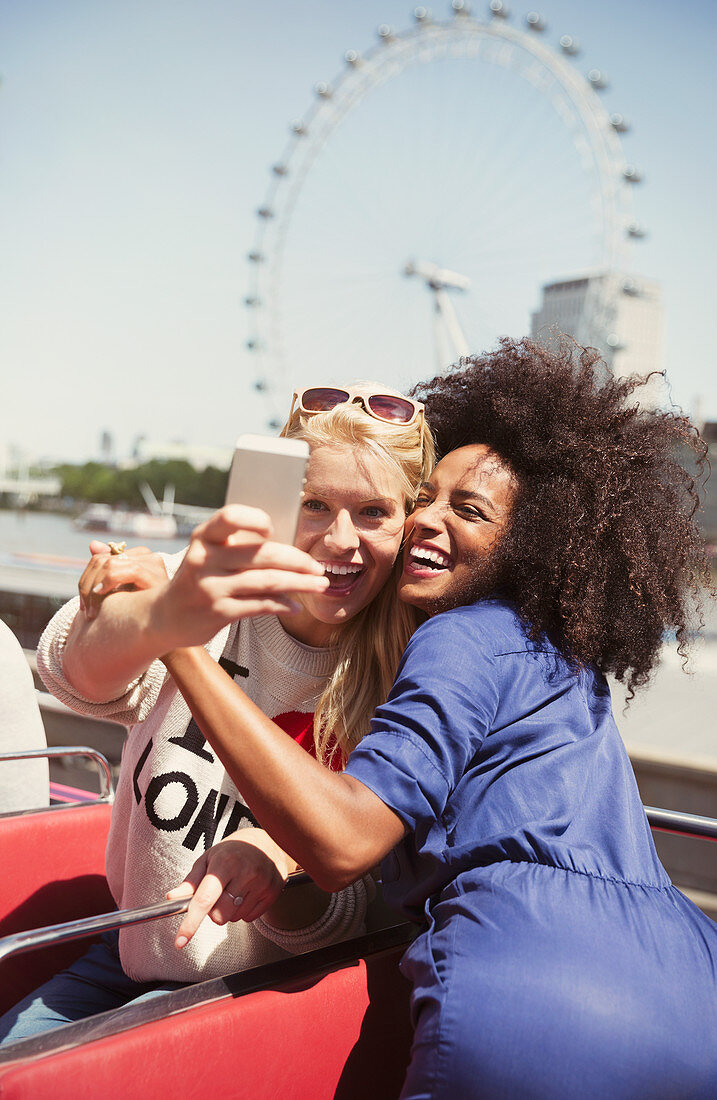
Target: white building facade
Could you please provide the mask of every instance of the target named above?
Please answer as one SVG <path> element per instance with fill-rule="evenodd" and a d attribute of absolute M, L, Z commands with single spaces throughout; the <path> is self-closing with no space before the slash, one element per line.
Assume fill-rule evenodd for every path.
<path fill-rule="evenodd" d="M 613 272 L 593 272 L 545 285 L 542 290 L 542 301 L 539 309 L 531 317 L 531 336 L 540 342 L 550 344 L 558 333 L 570 334 L 580 345 L 597 347 L 617 378 L 636 373 L 643 374 L 664 369 L 663 337 L 663 311 L 660 285 L 654 280 Z"/>

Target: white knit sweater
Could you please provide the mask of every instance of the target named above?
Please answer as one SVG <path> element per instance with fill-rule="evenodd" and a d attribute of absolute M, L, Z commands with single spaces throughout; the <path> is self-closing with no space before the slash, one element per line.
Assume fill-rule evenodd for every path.
<path fill-rule="evenodd" d="M 131 726 L 123 754 L 106 855 L 108 883 L 119 908 L 133 908 L 158 902 L 184 878 L 199 855 L 229 832 L 255 823 L 238 792 L 192 719 L 186 703 L 159 660 L 118 699 L 107 703 L 94 703 L 79 696 L 64 676 L 62 660 L 67 634 L 80 605 L 77 597 L 57 613 L 42 635 L 38 650 L 38 670 L 46 686 L 56 697 L 80 713 L 113 718 Z M 172 945 L 181 917 L 127 927 L 120 933 L 120 953 L 123 969 L 134 980 L 196 981 L 219 976 L 342 939 L 361 931 L 372 881 L 367 877 L 333 896 L 328 910 L 313 926 L 293 932 L 273 928 L 264 921 L 229 923 L 221 928 L 206 918 L 191 941 L 181 952 Z M 287 635 L 274 615 L 240 621 L 223 630 L 206 646 L 213 658 L 232 661 L 234 678 L 265 714 L 289 730 L 308 722 L 334 664 L 331 650 L 309 648 Z M 167 558 L 170 575 L 178 565 L 179 557 Z"/>

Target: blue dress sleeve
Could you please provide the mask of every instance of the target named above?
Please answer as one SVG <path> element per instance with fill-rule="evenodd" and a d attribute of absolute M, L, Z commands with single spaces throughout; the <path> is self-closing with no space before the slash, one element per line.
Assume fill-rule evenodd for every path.
<path fill-rule="evenodd" d="M 351 754 L 346 771 L 367 786 L 421 838 L 440 819 L 450 795 L 476 755 L 495 718 L 498 702 L 495 662 L 488 646 L 476 631 L 476 619 L 460 615 L 458 611 L 442 613 L 422 625 L 410 641 L 402 659 L 389 699 L 376 712 L 370 732 Z"/>

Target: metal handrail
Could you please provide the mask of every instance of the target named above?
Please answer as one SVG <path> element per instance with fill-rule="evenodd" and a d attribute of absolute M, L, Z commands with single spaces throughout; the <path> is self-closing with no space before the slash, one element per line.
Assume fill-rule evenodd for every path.
<path fill-rule="evenodd" d="M 690 837 L 704 837 L 717 840 L 717 820 L 704 816 L 648 806 L 644 806 L 650 827 Z"/>
<path fill-rule="evenodd" d="M 122 910 L 10 935 L 0 939 L 0 961 L 12 955 L 17 955 L 50 944 L 66 942 L 87 937 L 112 929 L 149 921 L 186 912 L 192 898 L 185 898 L 130 910 Z M 717 819 L 649 806 L 645 806 L 644 810 L 651 827 L 693 837 L 717 839 Z M 310 876 L 303 870 L 290 874 L 286 884 L 287 889 L 311 883 Z M 0 754 L 0 759 L 21 757 L 27 754 Z M 102 756 L 93 750 L 78 750 L 78 754 L 85 751 L 91 755 Z M 43 755 L 43 750 L 37 750 L 31 755 Z M 62 754 L 65 750 L 46 750 Z"/>
<path fill-rule="evenodd" d="M 186 912 L 192 897 L 170 901 L 166 901 L 135 909 L 115 911 L 14 934 L 0 938 L 0 962 L 7 957 L 21 954 L 51 944 L 58 944 L 88 937 L 115 928 L 120 928 Z M 289 875 L 285 888 L 301 886 L 312 881 L 306 872 L 298 871 Z"/>
<path fill-rule="evenodd" d="M 167 901 L 150 906 L 132 910 L 125 910 L 72 921 L 10 935 L 0 939 L 0 961 L 12 955 L 18 955 L 51 944 L 56 944 L 83 938 L 115 928 L 152 920 L 186 911 L 191 898 L 186 898 L 176 901 Z"/>
<path fill-rule="evenodd" d="M 75 757 L 87 757 L 94 761 L 98 766 L 100 781 L 100 791 L 98 797 L 90 802 L 112 802 L 114 798 L 114 790 L 110 765 L 106 757 L 99 751 L 89 746 L 62 746 L 58 747 L 47 747 L 36 749 L 19 750 L 0 753 L 0 762 L 44 758 Z M 69 803 L 67 805 L 83 805 L 86 803 Z M 40 809 L 47 810 L 48 806 Z"/>

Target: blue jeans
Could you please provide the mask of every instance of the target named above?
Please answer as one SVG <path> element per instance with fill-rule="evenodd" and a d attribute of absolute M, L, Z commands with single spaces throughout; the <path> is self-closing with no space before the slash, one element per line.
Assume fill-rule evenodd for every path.
<path fill-rule="evenodd" d="M 100 942 L 91 946 L 87 953 L 14 1006 L 0 1020 L 0 1044 L 7 1044 L 116 1008 L 179 988 L 187 983 L 177 982 L 134 982 L 124 973 L 119 958 L 118 931 L 109 931 L 103 935 Z"/>

